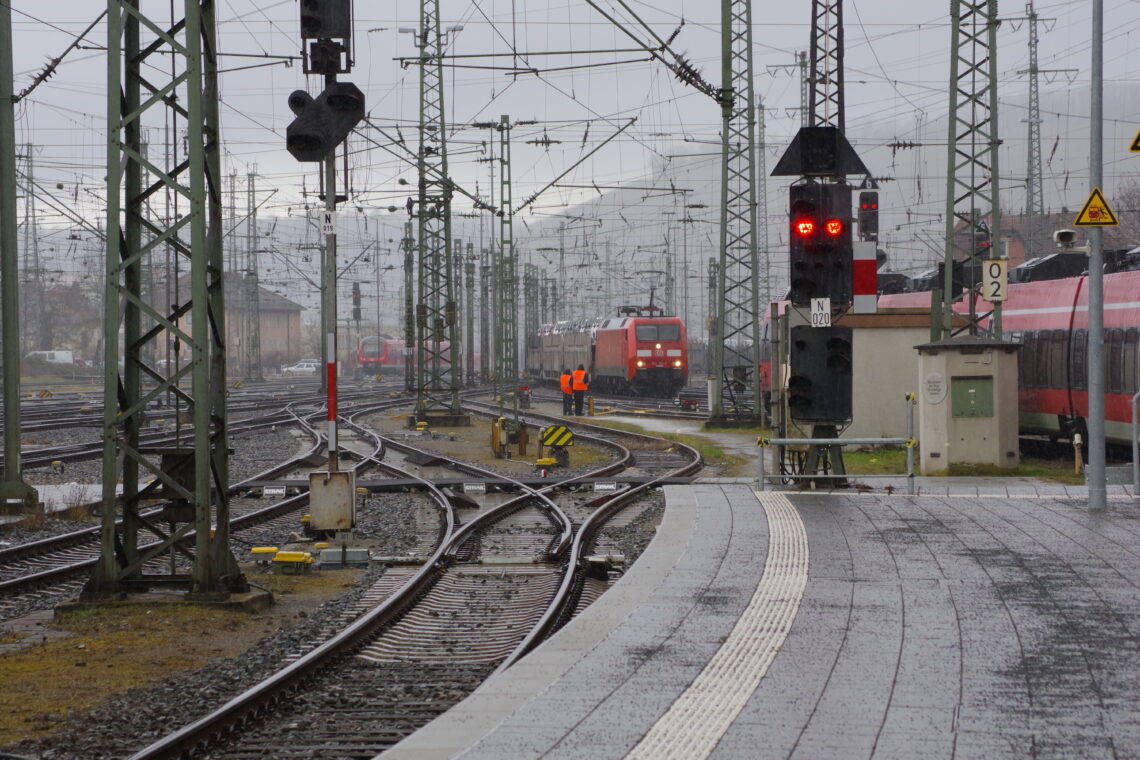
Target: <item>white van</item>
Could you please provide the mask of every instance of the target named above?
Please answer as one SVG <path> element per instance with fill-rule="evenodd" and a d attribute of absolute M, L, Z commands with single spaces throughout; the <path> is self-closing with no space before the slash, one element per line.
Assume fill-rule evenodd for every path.
<path fill-rule="evenodd" d="M 28 359 L 38 360 L 50 363 L 63 364 L 75 366 L 74 352 L 69 350 L 51 350 L 49 351 L 34 351 L 27 354 L 25 358 Z"/>

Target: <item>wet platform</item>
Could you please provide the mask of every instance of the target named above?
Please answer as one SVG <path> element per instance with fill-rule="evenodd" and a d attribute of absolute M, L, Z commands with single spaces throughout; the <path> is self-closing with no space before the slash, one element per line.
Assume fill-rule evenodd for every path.
<path fill-rule="evenodd" d="M 805 758 L 1140 758 L 1140 503 L 1126 489 L 1110 486 L 1107 510 L 1090 514 L 1084 489 L 1032 482 L 923 479 L 921 493 L 909 497 L 903 488 L 865 492 L 755 491 L 748 481 L 721 481 L 666 487 L 668 510 L 655 540 L 623 579 L 535 653 L 381 757 L 483 760 L 510 758 Z"/>

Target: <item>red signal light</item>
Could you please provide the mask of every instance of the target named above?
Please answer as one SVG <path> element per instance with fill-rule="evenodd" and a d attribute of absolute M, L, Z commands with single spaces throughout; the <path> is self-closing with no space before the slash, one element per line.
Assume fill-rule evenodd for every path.
<path fill-rule="evenodd" d="M 840 235 L 843 231 L 843 222 L 835 219 L 826 220 L 825 227 L 828 235 L 833 236 Z"/>
<path fill-rule="evenodd" d="M 794 230 L 802 237 L 806 237 L 812 235 L 815 230 L 815 222 L 809 219 L 803 219 L 794 223 Z"/>

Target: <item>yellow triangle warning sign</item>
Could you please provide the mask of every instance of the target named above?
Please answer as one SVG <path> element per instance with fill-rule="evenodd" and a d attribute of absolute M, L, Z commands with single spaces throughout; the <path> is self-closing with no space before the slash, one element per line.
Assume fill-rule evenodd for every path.
<path fill-rule="evenodd" d="M 1118 226 L 1119 222 L 1100 190 L 1094 187 L 1091 194 L 1073 223 L 1077 227 L 1091 227 Z"/>
<path fill-rule="evenodd" d="M 1131 145 L 1129 149 L 1133 153 L 1140 152 L 1140 132 L 1138 132 Z"/>

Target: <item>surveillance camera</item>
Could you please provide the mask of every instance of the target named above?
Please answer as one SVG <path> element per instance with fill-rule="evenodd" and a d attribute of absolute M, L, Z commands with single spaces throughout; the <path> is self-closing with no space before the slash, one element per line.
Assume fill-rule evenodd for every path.
<path fill-rule="evenodd" d="M 1075 245 L 1077 232 L 1071 229 L 1062 229 L 1053 232 L 1053 239 L 1059 248 L 1069 248 Z"/>

